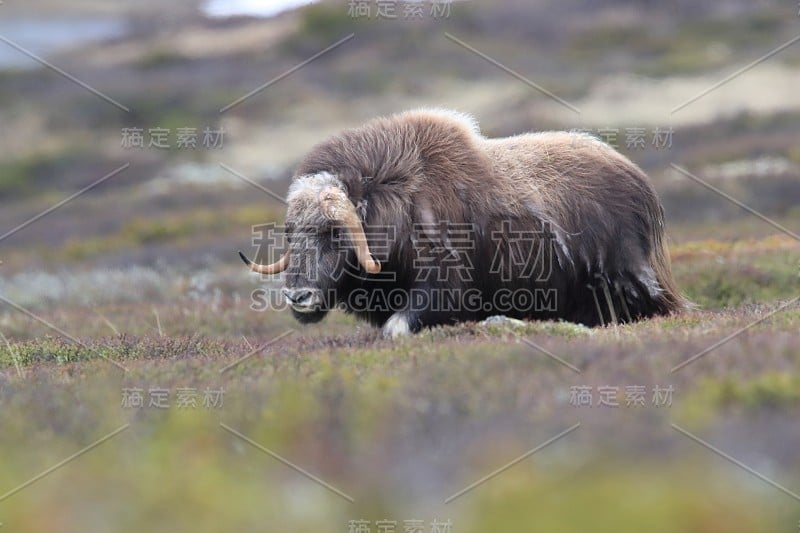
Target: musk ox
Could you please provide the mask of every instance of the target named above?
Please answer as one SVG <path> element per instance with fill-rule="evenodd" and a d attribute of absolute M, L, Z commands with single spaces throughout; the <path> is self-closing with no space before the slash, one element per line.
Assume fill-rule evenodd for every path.
<path fill-rule="evenodd" d="M 265 274 L 286 273 L 282 297 L 299 323 L 318 322 L 335 306 L 383 328 L 384 337 L 392 337 L 417 332 L 422 328 L 484 318 L 499 314 L 521 319 L 561 319 L 591 326 L 630 321 L 678 311 L 686 305 L 674 282 L 664 241 L 664 211 L 647 176 L 631 161 L 606 144 L 588 135 L 564 132 L 527 133 L 507 138 L 485 138 L 472 118 L 454 111 L 422 109 L 379 118 L 334 136 L 314 147 L 298 166 L 287 196 L 286 251 L 272 264 L 255 264 L 239 253 L 251 270 Z"/>

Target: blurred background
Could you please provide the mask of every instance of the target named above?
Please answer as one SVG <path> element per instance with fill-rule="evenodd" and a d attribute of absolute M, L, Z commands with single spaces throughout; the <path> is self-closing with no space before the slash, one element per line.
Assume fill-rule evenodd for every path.
<path fill-rule="evenodd" d="M 329 135 L 374 117 L 422 106 L 443 106 L 475 115 L 487 137 L 551 129 L 584 130 L 612 144 L 648 172 L 666 208 L 669 243 L 679 284 L 703 310 L 684 318 L 641 326 L 622 341 L 612 332 L 598 332 L 590 343 L 581 329 L 535 326 L 523 332 L 559 337 L 558 353 L 601 366 L 585 382 L 623 385 L 658 381 L 647 365 L 702 349 L 798 291 L 800 213 L 800 18 L 796 2 L 773 0 L 670 1 L 500 0 L 439 2 L 345 1 L 28 1 L 0 3 L 0 295 L 92 345 L 97 341 L 134 368 L 122 384 L 220 385 L 215 362 L 245 354 L 294 325 L 286 314 L 249 312 L 250 293 L 261 282 L 246 273 L 235 252 L 252 249 L 252 225 L 281 221 L 292 168 L 312 146 Z M 68 478 L 0 502 L 0 523 L 19 531 L 217 529 L 224 521 L 247 530 L 272 529 L 253 509 L 292 531 L 348 530 L 348 520 L 360 518 L 405 520 L 422 516 L 454 519 L 453 530 L 637 531 L 797 531 L 798 502 L 746 474 L 705 481 L 706 460 L 667 454 L 665 419 L 648 411 L 637 430 L 608 432 L 608 417 L 597 418 L 605 437 L 586 437 L 586 450 L 614 434 L 615 459 L 592 462 L 564 452 L 548 459 L 554 470 L 515 470 L 502 484 L 456 509 L 431 504 L 516 455 L 573 424 L 563 374 L 525 359 L 520 347 L 494 353 L 494 340 L 470 329 L 439 333 L 400 348 L 383 346 L 370 329 L 338 314 L 282 345 L 284 355 L 266 366 L 235 373 L 227 417 L 319 472 L 361 488 L 367 504 L 354 508 L 274 462 L 280 484 L 248 465 L 271 460 L 229 435 L 208 429 L 207 414 L 135 412 L 140 428 L 117 474 L 106 469 L 117 460 L 109 448 L 73 471 L 78 489 L 61 500 Z M 0 423 L 3 427 L 0 492 L 102 435 L 131 412 L 120 408 L 120 381 L 98 356 L 65 341 L 47 325 L 6 306 L 0 317 L 0 330 L 8 339 L 0 357 Z M 686 385 L 680 414 L 729 443 L 754 438 L 758 446 L 738 450 L 772 475 L 790 474 L 798 481 L 797 310 L 776 330 L 736 347 L 729 359 L 707 366 L 700 389 L 689 375 L 657 383 Z M 736 362 L 751 381 L 735 381 L 723 371 Z M 626 460 L 633 449 L 651 459 L 637 470 Z M 520 430 L 517 421 L 544 421 L 535 435 Z M 620 366 L 605 373 L 600 360 L 619 356 Z M 763 354 L 767 369 L 752 365 L 751 354 Z M 109 505 L 106 511 L 88 507 L 93 498 Z M 432 480 L 434 464 L 451 476 Z M 735 205 L 715 187 L 762 216 Z M 730 423 L 730 406 L 745 422 Z"/>
<path fill-rule="evenodd" d="M 723 240 L 760 236 L 775 230 L 749 215 L 670 167 L 672 162 L 718 186 L 764 214 L 787 222 L 797 218 L 800 110 L 800 46 L 791 46 L 691 103 L 686 102 L 798 34 L 797 6 L 777 1 L 674 2 L 594 2 L 504 1 L 404 4 L 368 2 L 316 2 L 300 10 L 291 7 L 301 2 L 176 2 L 165 8 L 161 2 L 94 2 L 86 0 L 64 6 L 41 2 L 4 2 L 0 17 L 0 111 L 4 135 L 0 150 L 0 232 L 5 232 L 125 164 L 130 166 L 40 221 L 0 241 L 6 275 L 36 266 L 71 267 L 181 264 L 192 268 L 236 262 L 235 249 L 248 246 L 250 224 L 281 219 L 283 206 L 235 175 L 234 171 L 282 195 L 295 162 L 314 144 L 330 134 L 373 117 L 420 106 L 444 106 L 474 114 L 486 135 L 499 136 L 535 130 L 572 129 L 586 130 L 616 145 L 650 174 L 666 205 L 672 242 L 703 237 Z M 114 104 L 27 56 L 17 46 L 42 58 L 120 105 Z M 558 101 L 447 37 L 445 32 L 563 101 Z M 352 33 L 356 36 L 276 82 L 282 74 Z M 221 109 L 270 81 L 275 83 L 221 113 Z"/>

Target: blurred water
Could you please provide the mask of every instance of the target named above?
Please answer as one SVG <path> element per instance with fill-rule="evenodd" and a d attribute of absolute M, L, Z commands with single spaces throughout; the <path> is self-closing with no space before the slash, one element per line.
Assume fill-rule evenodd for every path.
<path fill-rule="evenodd" d="M 92 41 L 101 40 L 122 35 L 125 29 L 124 21 L 116 19 L 84 18 L 25 18 L 0 20 L 0 35 L 47 60 L 47 54 Z M 4 42 L 0 42 L 0 68 L 14 67 L 19 68 L 30 68 L 38 66 L 37 62 Z"/>
<path fill-rule="evenodd" d="M 207 16 L 214 17 L 246 16 L 269 17 L 290 9 L 307 5 L 315 2 L 316 0 L 207 0 L 202 10 Z"/>

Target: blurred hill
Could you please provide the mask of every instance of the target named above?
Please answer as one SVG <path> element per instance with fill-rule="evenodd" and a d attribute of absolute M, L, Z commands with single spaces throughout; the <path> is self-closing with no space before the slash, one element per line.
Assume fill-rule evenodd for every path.
<path fill-rule="evenodd" d="M 31 260 L 114 263 L 195 260 L 202 255 L 225 261 L 236 247 L 247 246 L 250 225 L 282 217 L 282 204 L 258 193 L 234 172 L 283 194 L 293 165 L 311 146 L 329 134 L 373 117 L 419 106 L 444 106 L 475 114 L 486 135 L 495 136 L 545 129 L 583 129 L 607 138 L 651 174 L 664 198 L 674 239 L 697 232 L 696 224 L 750 216 L 669 168 L 673 162 L 735 191 L 738 198 L 781 220 L 797 220 L 800 191 L 800 103 L 794 88 L 800 86 L 800 44 L 792 44 L 694 101 L 688 101 L 800 34 L 796 6 L 777 1 L 671 2 L 512 1 L 454 2 L 446 13 L 433 14 L 429 3 L 422 4 L 422 16 L 408 16 L 399 3 L 393 19 L 378 15 L 374 1 L 368 16 L 354 16 L 351 2 L 323 2 L 270 17 L 206 18 L 198 1 L 165 6 L 157 1 L 110 3 L 86 0 L 66 6 L 46 1 L 0 6 L 0 48 L 25 60 L 0 69 L 0 119 L 5 133 L 0 148 L 0 233 L 5 233 L 35 214 L 125 164 L 131 166 L 42 220 L 0 241 L 7 269 L 18 269 Z M 42 46 L 42 58 L 75 80 L 28 58 L 22 50 Z M 224 132 L 220 147 L 200 146 L 205 129 Z M 195 129 L 198 147 L 177 146 L 180 129 Z M 124 147 L 130 129 L 142 129 L 145 147 Z M 55 28 L 67 33 L 53 45 L 41 45 L 39 37 Z M 168 147 L 150 146 L 152 130 L 168 131 Z M 351 34 L 355 36 L 297 70 L 293 68 Z M 736 226 L 743 236 L 765 234 L 771 228 Z M 226 107 L 265 84 L 270 85 L 234 106 Z M 632 132 L 639 132 L 641 144 L 630 145 Z M 24 23 L 31 30 L 9 36 Z"/>

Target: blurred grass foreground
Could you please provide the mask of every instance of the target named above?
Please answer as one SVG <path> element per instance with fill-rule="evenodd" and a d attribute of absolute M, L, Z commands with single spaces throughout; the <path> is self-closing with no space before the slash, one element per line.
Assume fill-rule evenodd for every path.
<path fill-rule="evenodd" d="M 507 0 L 434 2 L 122 2 L 33 0 L 0 4 L 0 412 L 0 529 L 11 531 L 311 531 L 436 533 L 500 531 L 583 532 L 797 532 L 800 525 L 800 212 L 800 55 L 798 6 L 778 0 L 701 2 Z M 301 156 L 327 135 L 377 116 L 419 106 L 443 106 L 474 114 L 488 137 L 551 129 L 579 129 L 605 139 L 647 171 L 664 204 L 674 271 L 680 286 L 699 307 L 682 315 L 596 329 L 556 322 L 522 323 L 499 320 L 432 329 L 405 341 L 385 342 L 375 329 L 335 312 L 319 325 L 299 327 L 286 312 L 252 310 L 252 291 L 279 283 L 247 274 L 235 251 L 254 247 L 254 226 L 282 222 L 291 171 Z"/>

